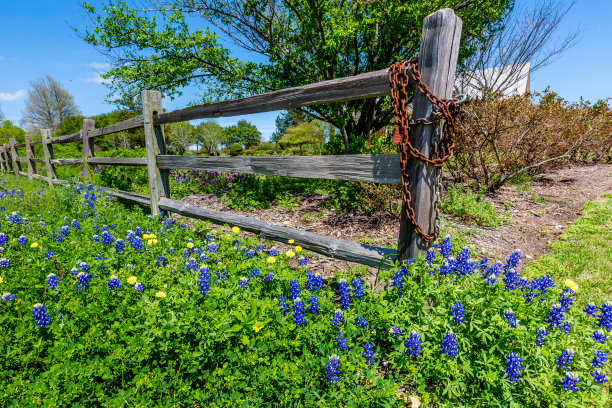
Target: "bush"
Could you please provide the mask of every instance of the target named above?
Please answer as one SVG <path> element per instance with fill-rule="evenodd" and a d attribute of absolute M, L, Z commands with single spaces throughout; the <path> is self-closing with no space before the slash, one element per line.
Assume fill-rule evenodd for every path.
<path fill-rule="evenodd" d="M 492 205 L 483 199 L 481 194 L 476 195 L 470 190 L 465 191 L 458 187 L 452 186 L 443 197 L 442 204 L 442 209 L 445 213 L 454 215 L 462 220 L 483 226 L 496 227 L 500 225 L 502 220 Z"/>
<path fill-rule="evenodd" d="M 475 188 L 493 191 L 509 180 L 525 172 L 535 174 L 571 161 L 609 161 L 612 143 L 612 112 L 607 104 L 601 101 L 595 104 L 586 102 L 570 103 L 551 92 L 521 96 L 503 97 L 497 94 L 473 101 L 462 107 L 462 113 L 458 125 L 459 134 L 455 139 L 455 154 L 448 167 L 457 182 L 469 181 Z"/>
<path fill-rule="evenodd" d="M 347 281 L 316 276 L 289 256 L 237 230 L 199 224 L 196 234 L 168 219 L 127 210 L 102 192 L 80 186 L 51 190 L 34 182 L 21 182 L 19 191 L 9 184 L 0 193 L 6 217 L 0 217 L 2 236 L 0 323 L 0 406 L 11 407 L 35 404 L 45 406 L 123 406 L 126 402 L 138 406 L 226 406 L 404 406 L 403 391 L 432 406 L 510 407 L 609 406 L 608 392 L 590 376 L 594 351 L 610 352 L 610 343 L 598 344 L 590 337 L 597 328 L 612 329 L 612 305 L 597 305 L 595 318 L 584 313 L 573 282 L 554 283 L 546 277 L 532 280 L 521 279 L 514 271 L 521 253 L 514 253 L 504 265 L 471 259 L 467 247 L 453 254 L 449 238 L 424 259 L 380 273 L 378 279 L 389 284 L 383 291 L 368 290 L 366 282 L 353 276 Z M 565 391 L 561 384 L 571 370 L 580 380 L 575 391 Z M 547 329 L 548 335 L 537 334 L 539 328 Z M 601 362 L 603 374 L 610 363 Z"/>
<path fill-rule="evenodd" d="M 242 145 L 241 145 L 237 143 L 235 144 L 233 144 L 229 149 L 229 154 L 232 156 L 236 156 L 240 155 L 243 151 Z"/>

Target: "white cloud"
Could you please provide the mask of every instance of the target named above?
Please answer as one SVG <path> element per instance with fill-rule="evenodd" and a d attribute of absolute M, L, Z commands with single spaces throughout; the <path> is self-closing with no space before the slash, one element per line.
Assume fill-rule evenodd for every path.
<path fill-rule="evenodd" d="M 13 93 L 10 93 L 0 92 L 0 101 L 13 101 L 20 98 L 24 96 L 26 92 L 26 90 L 22 88 Z"/>
<path fill-rule="evenodd" d="M 102 84 L 108 84 L 112 83 L 112 80 L 103 78 L 100 73 L 95 73 L 92 77 L 86 78 L 84 78 L 84 81 L 91 83 Z"/>
<path fill-rule="evenodd" d="M 88 64 L 89 67 L 95 70 L 107 70 L 111 68 L 111 65 L 107 63 L 93 62 L 92 62 Z"/>

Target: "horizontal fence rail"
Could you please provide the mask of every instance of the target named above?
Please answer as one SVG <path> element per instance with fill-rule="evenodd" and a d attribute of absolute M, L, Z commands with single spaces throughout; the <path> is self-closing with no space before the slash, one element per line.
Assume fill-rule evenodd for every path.
<path fill-rule="evenodd" d="M 101 164 L 123 166 L 147 166 L 147 161 L 146 157 L 138 158 L 133 158 L 111 157 L 100 157 L 92 157 L 87 159 L 87 162 L 93 164 Z"/>
<path fill-rule="evenodd" d="M 258 174 L 307 178 L 346 180 L 365 182 L 396 184 L 401 183 L 401 172 L 399 154 L 376 154 L 374 155 L 315 156 L 257 156 L 235 157 L 214 157 L 157 155 L 157 164 L 160 169 L 175 169 L 202 170 L 251 174 Z"/>

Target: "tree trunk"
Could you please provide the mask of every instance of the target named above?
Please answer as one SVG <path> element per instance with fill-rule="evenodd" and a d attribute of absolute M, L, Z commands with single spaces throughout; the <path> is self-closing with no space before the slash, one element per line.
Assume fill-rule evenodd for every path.
<path fill-rule="evenodd" d="M 345 152 L 346 154 L 350 154 L 350 144 L 347 131 L 345 126 L 342 126 L 341 125 L 340 130 L 343 140 L 345 148 Z"/>

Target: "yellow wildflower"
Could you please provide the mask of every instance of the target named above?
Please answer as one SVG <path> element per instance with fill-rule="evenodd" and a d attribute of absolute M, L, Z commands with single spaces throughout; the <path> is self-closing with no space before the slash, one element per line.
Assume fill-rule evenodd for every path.
<path fill-rule="evenodd" d="M 145 239 L 149 239 L 149 235 L 147 234 L 143 234 L 143 238 Z"/>
<path fill-rule="evenodd" d="M 128 284 L 133 285 L 137 283 L 137 277 L 133 276 L 129 276 L 127 280 Z"/>
<path fill-rule="evenodd" d="M 290 258 L 294 257 L 295 255 L 296 254 L 292 251 L 290 250 L 286 252 L 286 256 Z"/>
<path fill-rule="evenodd" d="M 149 239 L 147 242 L 149 246 L 152 246 L 153 244 L 153 239 Z"/>
<path fill-rule="evenodd" d="M 579 287 L 574 281 L 570 279 L 566 279 L 564 283 L 565 285 L 573 291 L 576 292 L 578 291 Z"/>
<path fill-rule="evenodd" d="M 156 299 L 157 298 L 166 298 L 166 293 L 162 291 L 160 291 L 155 294 Z"/>
<path fill-rule="evenodd" d="M 193 249 L 194 245 L 192 242 L 188 242 L 186 245 L 187 247 L 191 249 L 192 247 Z"/>
<path fill-rule="evenodd" d="M 298 245 L 299 246 L 295 246 L 294 248 L 296 253 L 300 253 L 303 249 L 302 247 Z"/>
<path fill-rule="evenodd" d="M 234 226 L 233 228 L 232 226 L 232 230 L 234 233 L 238 233 L 240 232 L 240 228 L 236 226 Z"/>
<path fill-rule="evenodd" d="M 147 236 L 151 239 L 155 239 L 156 237 L 156 235 L 154 234 L 149 234 L 149 236 Z"/>
<path fill-rule="evenodd" d="M 2 284 L 4 280 L 4 279 L 1 275 L 0 277 L 0 284 Z"/>
<path fill-rule="evenodd" d="M 30 247 L 33 248 L 37 248 L 39 244 L 35 242 L 31 244 Z"/>
<path fill-rule="evenodd" d="M 270 265 L 271 264 L 275 263 L 276 260 L 275 257 L 269 256 L 271 257 L 268 257 L 267 261 Z"/>
<path fill-rule="evenodd" d="M 252 329 L 257 333 L 264 327 L 264 325 L 260 323 L 258 324 L 253 325 Z"/>
<path fill-rule="evenodd" d="M 292 239 L 291 238 L 288 242 L 289 244 L 293 244 L 295 241 Z"/>

